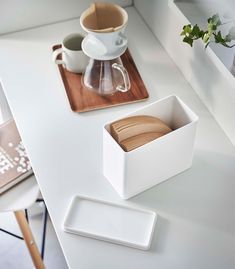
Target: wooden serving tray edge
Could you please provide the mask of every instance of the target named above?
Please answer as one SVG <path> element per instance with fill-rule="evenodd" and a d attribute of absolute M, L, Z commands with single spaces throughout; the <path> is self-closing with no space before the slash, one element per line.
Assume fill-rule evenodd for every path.
<path fill-rule="evenodd" d="M 128 104 L 144 101 L 148 99 L 149 95 L 147 90 L 140 75 L 132 57 L 128 49 L 121 57 L 124 65 L 128 71 L 131 83 L 131 89 L 126 93 L 116 93 L 111 96 L 101 96 L 86 89 L 83 89 L 80 84 L 78 90 L 80 92 L 82 91 L 86 94 L 80 95 L 82 96 L 86 95 L 95 97 L 101 103 L 91 104 L 81 107 L 75 105 L 76 101 L 74 99 L 74 94 L 71 94 L 73 90 L 69 82 L 69 78 L 77 76 L 77 81 L 80 81 L 81 77 L 81 74 L 72 73 L 66 70 L 62 65 L 58 65 L 58 66 L 69 102 L 71 109 L 75 112 L 81 113 L 86 112 L 112 107 Z M 53 51 L 62 45 L 54 45 L 52 48 Z M 127 97 L 123 98 L 125 94 L 131 95 L 130 101 Z M 138 87 L 138 93 L 139 97 L 134 95 L 136 90 Z M 116 95 L 120 100 L 119 101 L 115 100 Z M 111 102 L 107 102 L 108 99 Z M 119 97 L 122 95 L 122 98 Z M 135 79 L 133 78 L 135 75 Z"/>

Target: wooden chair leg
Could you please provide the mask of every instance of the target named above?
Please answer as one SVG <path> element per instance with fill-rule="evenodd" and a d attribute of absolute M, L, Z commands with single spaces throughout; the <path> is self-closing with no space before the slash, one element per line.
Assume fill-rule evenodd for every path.
<path fill-rule="evenodd" d="M 14 213 L 17 221 L 20 228 L 26 244 L 32 259 L 35 267 L 37 268 L 35 269 L 45 269 L 45 266 L 43 262 L 37 246 L 32 233 L 25 216 L 24 211 L 15 211 Z"/>

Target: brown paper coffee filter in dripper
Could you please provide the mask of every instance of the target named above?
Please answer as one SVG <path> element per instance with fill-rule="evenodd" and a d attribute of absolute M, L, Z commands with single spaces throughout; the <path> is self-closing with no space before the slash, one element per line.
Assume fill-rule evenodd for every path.
<path fill-rule="evenodd" d="M 106 33 L 117 31 L 121 28 L 127 23 L 128 17 L 126 11 L 117 5 L 116 5 L 109 3 L 93 3 L 82 15 L 82 22 L 85 28 L 86 28 L 91 31 L 95 32 Z"/>

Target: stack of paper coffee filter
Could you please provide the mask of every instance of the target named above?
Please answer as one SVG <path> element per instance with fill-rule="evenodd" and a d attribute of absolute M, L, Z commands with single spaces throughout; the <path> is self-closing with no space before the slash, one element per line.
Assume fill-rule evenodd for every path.
<path fill-rule="evenodd" d="M 120 6 L 113 4 L 109 3 L 105 3 L 99 2 L 101 3 L 92 3 L 90 7 L 86 10 L 83 13 L 81 18 L 82 22 L 82 23 L 86 29 L 87 30 L 99 33 L 103 33 L 114 32 L 119 30 L 127 23 L 128 17 L 127 13 Z"/>
<path fill-rule="evenodd" d="M 156 117 L 145 115 L 140 115 L 138 116 L 134 116 L 125 118 L 111 123 L 110 127 L 111 135 L 116 141 L 123 149 L 123 150 L 127 152 L 135 149 L 141 146 L 167 134 L 173 130 L 164 122 L 160 119 Z"/>

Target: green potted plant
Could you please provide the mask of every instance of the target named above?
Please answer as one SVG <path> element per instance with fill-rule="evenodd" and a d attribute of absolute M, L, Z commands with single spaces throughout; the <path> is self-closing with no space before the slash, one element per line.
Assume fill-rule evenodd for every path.
<path fill-rule="evenodd" d="M 207 19 L 207 25 L 206 29 L 201 29 L 197 24 L 193 25 L 189 24 L 183 26 L 183 31 L 181 32 L 181 36 L 183 36 L 183 42 L 188 43 L 192 48 L 194 41 L 198 40 L 202 40 L 205 45 L 205 49 L 207 48 L 210 43 L 215 43 L 219 45 L 221 45 L 227 48 L 231 48 L 235 47 L 235 29 L 234 20 L 232 20 L 224 22 L 221 21 L 219 14 L 215 14 L 211 17 Z M 221 28 L 226 24 L 231 24 L 229 31 L 225 34 L 222 33 L 222 29 Z M 234 56 L 233 65 L 231 68 L 231 72 L 235 77 L 235 58 Z"/>

